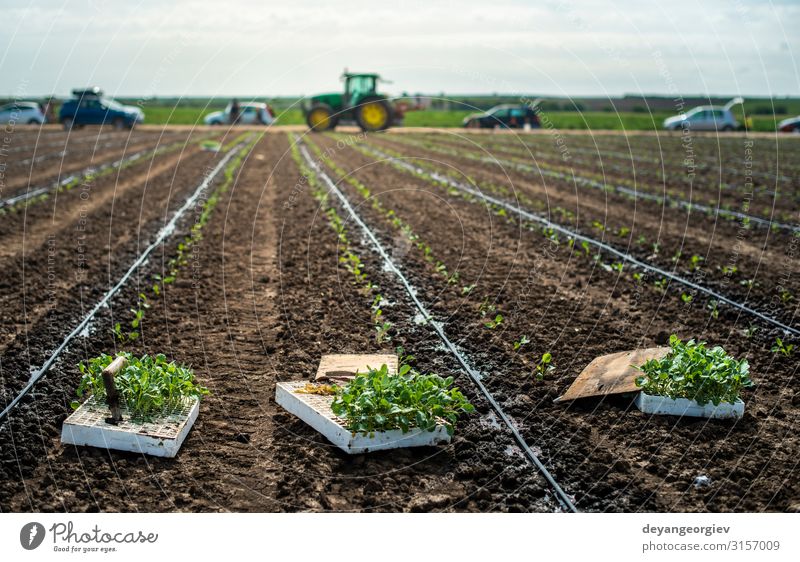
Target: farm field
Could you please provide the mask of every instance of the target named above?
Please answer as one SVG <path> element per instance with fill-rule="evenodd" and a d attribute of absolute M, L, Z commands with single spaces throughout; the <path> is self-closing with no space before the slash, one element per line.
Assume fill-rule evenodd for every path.
<path fill-rule="evenodd" d="M 797 390 L 800 289 L 800 139 L 719 135 L 493 135 L 448 131 L 360 134 L 166 127 L 120 132 L 91 128 L 72 133 L 20 129 L 11 140 L 0 200 L 0 403 L 9 409 L 0 429 L 0 511 L 403 511 L 548 512 L 564 509 L 563 499 L 523 450 L 523 441 L 579 511 L 593 512 L 800 511 L 796 477 L 800 396 Z M 392 352 L 399 347 L 419 370 L 452 377 L 478 411 L 460 419 L 450 445 L 347 456 L 274 402 L 276 382 L 314 377 L 321 354 Z M 79 361 L 120 350 L 166 355 L 193 367 L 199 381 L 211 391 L 178 457 L 170 460 L 59 444 L 59 435 L 80 379 Z M 554 404 L 585 366 L 598 355 L 667 343 L 670 335 L 705 340 L 749 361 L 755 386 L 744 391 L 745 415 L 738 421 L 647 416 L 636 409 L 629 394 Z M 710 477 L 710 486 L 694 485 L 701 474 Z M 540 361 L 549 352 L 552 370 Z"/>
<path fill-rule="evenodd" d="M 620 111 L 547 111 L 543 113 L 552 128 L 567 130 L 625 130 L 630 131 L 643 130 L 648 131 L 661 130 L 664 119 L 675 114 L 674 112 L 654 111 L 650 113 L 646 112 Z M 212 104 L 206 107 L 175 105 L 162 105 L 149 103 L 143 106 L 146 115 L 145 123 L 153 125 L 202 125 L 204 116 L 212 112 L 224 109 L 224 105 Z M 465 117 L 480 111 L 476 110 L 433 110 L 409 111 L 404 118 L 404 127 L 431 127 L 460 128 Z M 751 115 L 753 131 L 766 132 L 774 132 L 779 121 L 794 114 L 759 115 Z M 276 125 L 305 125 L 305 119 L 300 108 L 276 108 Z"/>

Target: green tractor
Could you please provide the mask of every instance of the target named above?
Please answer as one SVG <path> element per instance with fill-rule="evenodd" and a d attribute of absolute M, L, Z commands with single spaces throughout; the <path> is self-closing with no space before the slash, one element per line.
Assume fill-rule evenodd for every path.
<path fill-rule="evenodd" d="M 396 110 L 386 95 L 377 92 L 377 83 L 382 80 L 378 74 L 366 73 L 350 73 L 345 71 L 342 77 L 345 84 L 344 93 L 330 93 L 316 95 L 310 98 L 310 104 L 303 106 L 306 121 L 311 131 L 325 131 L 334 129 L 341 121 L 353 121 L 364 131 L 377 131 L 386 129 L 392 125 L 396 116 Z"/>

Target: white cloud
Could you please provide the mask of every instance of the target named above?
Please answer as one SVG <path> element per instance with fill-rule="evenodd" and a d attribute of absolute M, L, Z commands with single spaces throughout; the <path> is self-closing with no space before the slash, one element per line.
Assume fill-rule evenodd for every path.
<path fill-rule="evenodd" d="M 49 0 L 35 3 L 11 0 L 4 9 L 0 71 L 6 93 L 23 83 L 30 93 L 66 93 L 74 86 L 96 84 L 119 94 L 206 95 L 256 94 L 265 96 L 310 93 L 339 88 L 338 76 L 343 68 L 379 71 L 394 81 L 390 91 L 471 93 L 510 90 L 548 94 L 595 95 L 666 91 L 667 86 L 656 62 L 662 60 L 679 91 L 686 93 L 797 94 L 800 84 L 794 53 L 800 48 L 796 29 L 800 19 L 800 6 L 792 2 L 663 1 L 659 2 L 564 0 L 531 3 L 514 0 L 445 2 L 422 1 L 404 2 L 238 1 L 127 2 L 107 0 Z"/>

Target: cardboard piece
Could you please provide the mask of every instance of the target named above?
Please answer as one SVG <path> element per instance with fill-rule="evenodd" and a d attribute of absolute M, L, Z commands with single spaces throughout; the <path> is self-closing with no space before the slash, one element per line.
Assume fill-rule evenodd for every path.
<path fill-rule="evenodd" d="M 398 357 L 394 354 L 331 354 L 322 356 L 315 380 L 320 381 L 347 381 L 355 377 L 357 373 L 366 373 L 370 368 L 380 368 L 383 364 L 387 365 L 390 374 L 396 374 L 398 367 Z"/>
<path fill-rule="evenodd" d="M 640 390 L 635 384 L 635 379 L 642 374 L 631 365 L 640 365 L 651 359 L 661 359 L 670 351 L 670 347 L 658 347 L 614 353 L 595 358 L 580 374 L 564 394 L 555 400 L 555 402 L 571 401 L 580 398 L 635 392 Z"/>

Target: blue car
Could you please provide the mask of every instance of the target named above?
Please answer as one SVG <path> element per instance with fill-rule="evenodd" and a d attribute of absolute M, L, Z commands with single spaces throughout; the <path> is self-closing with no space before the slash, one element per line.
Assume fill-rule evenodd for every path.
<path fill-rule="evenodd" d="M 66 130 L 87 125 L 100 125 L 109 124 L 118 129 L 131 128 L 135 125 L 143 122 L 145 116 L 139 107 L 124 105 L 105 97 L 100 89 L 95 87 L 90 89 L 72 91 L 74 98 L 65 102 L 60 109 L 59 121 Z"/>

